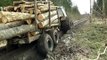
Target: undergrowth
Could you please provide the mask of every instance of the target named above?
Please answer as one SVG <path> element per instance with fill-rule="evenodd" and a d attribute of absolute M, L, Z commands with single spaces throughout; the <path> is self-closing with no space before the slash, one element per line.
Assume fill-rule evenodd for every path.
<path fill-rule="evenodd" d="M 88 51 L 89 51 L 89 55 L 88 53 L 89 58 L 92 58 L 93 59 L 97 57 L 99 49 L 101 49 L 100 52 L 104 52 L 103 51 L 105 47 L 106 42 L 107 44 L 107 25 L 105 24 L 96 24 L 92 23 L 90 24 L 84 28 L 80 30 L 80 31 L 76 33 L 75 37 L 78 42 L 79 43 L 81 47 L 86 48 L 88 48 L 87 52 Z M 106 58 L 107 54 L 107 51 L 106 54 L 102 55 L 100 58 L 100 60 L 107 60 L 107 56 Z"/>

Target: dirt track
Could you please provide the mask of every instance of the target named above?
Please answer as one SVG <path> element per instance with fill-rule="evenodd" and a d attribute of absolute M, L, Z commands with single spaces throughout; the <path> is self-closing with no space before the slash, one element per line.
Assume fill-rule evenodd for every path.
<path fill-rule="evenodd" d="M 77 60 L 74 58 L 77 58 L 77 54 L 75 53 L 83 53 L 84 56 L 84 52 L 86 55 L 86 52 L 84 50 L 80 49 L 79 45 L 74 42 L 78 42 L 73 38 L 73 32 L 74 32 L 83 26 L 84 24 L 85 23 L 89 20 L 85 19 L 82 19 L 82 21 L 74 22 L 73 31 L 72 29 L 67 32 L 68 33 L 64 35 L 61 39 L 61 41 L 60 41 L 52 55 L 48 55 L 48 58 L 45 60 Z M 80 56 L 79 54 L 78 56 Z"/>
<path fill-rule="evenodd" d="M 0 56 L 0 60 L 42 60 L 44 59 L 40 56 L 39 55 L 37 52 L 34 44 L 30 45 L 24 46 L 14 50 L 7 53 L 4 53 L 4 54 Z"/>
<path fill-rule="evenodd" d="M 48 55 L 48 58 L 44 60 L 54 60 L 52 59 L 57 60 L 69 60 L 73 58 L 69 56 L 72 56 L 73 54 L 76 50 L 73 50 L 77 48 L 77 46 L 73 46 L 73 45 L 72 46 L 68 44 L 72 44 L 74 43 L 72 42 L 70 42 L 72 38 L 72 30 L 73 29 L 69 30 L 67 34 L 64 35 L 61 39 L 61 41 L 58 45 L 55 50 L 52 54 L 53 55 Z M 23 46 L 19 48 L 14 50 L 7 53 L 5 51 L 2 55 L 1 53 L 0 60 L 43 60 L 43 59 L 37 52 L 35 47 L 36 47 L 34 43 L 30 44 L 32 45 Z M 74 27 L 72 28 L 77 28 L 84 24 L 87 20 L 80 20 L 82 21 L 74 22 Z"/>

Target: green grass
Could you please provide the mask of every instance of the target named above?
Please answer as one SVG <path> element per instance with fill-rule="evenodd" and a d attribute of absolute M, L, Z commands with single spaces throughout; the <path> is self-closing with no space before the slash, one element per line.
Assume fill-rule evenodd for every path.
<path fill-rule="evenodd" d="M 90 50 L 89 57 L 92 58 L 96 58 L 97 54 L 99 49 L 101 48 L 101 51 L 103 51 L 106 43 L 107 43 L 107 25 L 101 24 L 97 24 L 91 23 L 93 24 L 89 24 L 91 25 L 84 28 L 78 32 L 76 33 L 75 37 L 78 42 L 79 43 L 81 47 L 88 48 Z M 107 54 L 107 53 L 104 55 L 100 57 L 104 60 L 107 60 L 107 56 L 106 58 Z"/>

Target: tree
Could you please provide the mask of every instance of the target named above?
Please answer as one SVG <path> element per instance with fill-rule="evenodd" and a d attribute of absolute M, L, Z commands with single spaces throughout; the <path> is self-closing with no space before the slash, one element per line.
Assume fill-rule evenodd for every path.
<path fill-rule="evenodd" d="M 77 14 L 81 14 L 80 13 L 77 6 L 73 6 L 75 7 L 72 7 L 73 13 Z"/>
<path fill-rule="evenodd" d="M 12 5 L 13 0 L 0 0 L 0 7 L 7 6 L 8 5 Z"/>
<path fill-rule="evenodd" d="M 99 16 L 103 15 L 104 12 L 106 17 L 107 15 L 107 0 L 100 0 L 96 0 L 98 1 L 94 3 L 93 9 L 93 13 L 95 16 Z M 103 1 L 104 1 L 105 6 L 103 11 Z"/>
<path fill-rule="evenodd" d="M 65 7 L 65 8 L 67 12 L 71 12 L 71 8 L 72 4 L 71 0 L 52 0 L 54 3 L 56 5 Z"/>

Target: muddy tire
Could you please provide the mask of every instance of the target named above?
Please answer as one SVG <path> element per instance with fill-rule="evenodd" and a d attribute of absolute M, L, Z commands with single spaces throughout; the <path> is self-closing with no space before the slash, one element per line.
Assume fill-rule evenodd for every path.
<path fill-rule="evenodd" d="M 69 29 L 70 31 L 71 25 L 71 23 L 67 17 L 65 20 L 61 21 L 61 28 L 60 28 L 63 33 L 66 33 Z"/>
<path fill-rule="evenodd" d="M 37 44 L 38 48 L 38 52 L 43 56 L 46 56 L 47 54 L 52 52 L 54 48 L 54 44 L 53 40 L 49 34 L 43 33 L 38 41 L 38 46 Z"/>
<path fill-rule="evenodd" d="M 53 40 L 55 45 L 57 45 L 59 41 L 60 37 L 59 38 L 59 34 L 57 30 L 53 30 L 49 31 L 49 33 L 50 37 L 51 36 Z"/>

